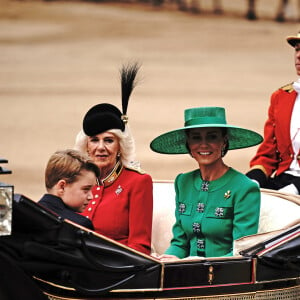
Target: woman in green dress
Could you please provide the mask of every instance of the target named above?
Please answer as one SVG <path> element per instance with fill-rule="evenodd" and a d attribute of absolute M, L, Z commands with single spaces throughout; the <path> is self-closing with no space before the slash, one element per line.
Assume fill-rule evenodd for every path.
<path fill-rule="evenodd" d="M 152 141 L 150 146 L 153 151 L 166 154 L 184 154 L 189 153 L 198 165 L 197 169 L 187 173 L 179 174 L 175 180 L 176 202 L 176 221 L 173 227 L 173 236 L 170 246 L 160 258 L 165 261 L 192 256 L 209 257 L 233 256 L 233 241 L 241 237 L 257 233 L 258 227 L 260 207 L 260 193 L 259 186 L 243 174 L 225 164 L 223 158 L 228 150 L 250 147 L 259 144 L 263 138 L 256 132 L 227 124 L 224 107 L 199 107 L 185 110 L 185 126 L 179 129 L 168 132 L 159 136 Z"/>

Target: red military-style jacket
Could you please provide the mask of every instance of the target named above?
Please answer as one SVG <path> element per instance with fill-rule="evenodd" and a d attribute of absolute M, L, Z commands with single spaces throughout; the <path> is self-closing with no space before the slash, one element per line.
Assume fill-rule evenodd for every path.
<path fill-rule="evenodd" d="M 271 176 L 275 172 L 276 177 L 288 169 L 294 157 L 294 153 L 290 133 L 290 123 L 293 109 L 297 94 L 291 83 L 274 92 L 271 97 L 271 100 L 268 112 L 268 118 L 264 127 L 264 140 L 259 147 L 255 156 L 250 162 L 251 169 L 261 169 L 267 176 Z M 298 162 L 300 162 L 300 152 L 297 155 Z"/>
<path fill-rule="evenodd" d="M 152 221 L 153 209 L 153 184 L 150 175 L 139 172 L 135 170 L 126 168 L 118 163 L 111 174 L 104 180 L 102 185 L 98 185 L 93 188 L 93 198 L 89 203 L 85 210 L 82 214 L 88 217 L 92 222 L 96 232 L 106 236 L 134 249 L 146 254 L 150 254 L 151 248 Z"/>

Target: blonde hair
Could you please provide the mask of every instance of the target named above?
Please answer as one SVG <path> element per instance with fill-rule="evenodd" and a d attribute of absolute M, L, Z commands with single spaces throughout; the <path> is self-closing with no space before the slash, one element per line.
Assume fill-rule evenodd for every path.
<path fill-rule="evenodd" d="M 137 169 L 140 169 L 140 165 L 138 161 L 136 161 L 135 142 L 129 127 L 127 123 L 123 132 L 119 129 L 110 129 L 106 131 L 115 135 L 119 139 L 121 156 L 120 157 L 122 164 L 126 167 Z M 81 130 L 77 135 L 75 141 L 74 149 L 82 152 L 87 154 L 87 148 L 88 136 Z"/>
<path fill-rule="evenodd" d="M 71 183 L 75 182 L 80 174 L 84 170 L 90 171 L 94 173 L 96 177 L 100 177 L 100 171 L 97 165 L 95 165 L 91 159 L 85 154 L 80 152 L 73 149 L 69 149 L 65 150 L 57 151 L 53 154 L 52 154 L 47 164 L 45 171 L 45 186 L 48 191 L 60 180 L 64 179 L 67 183 Z"/>

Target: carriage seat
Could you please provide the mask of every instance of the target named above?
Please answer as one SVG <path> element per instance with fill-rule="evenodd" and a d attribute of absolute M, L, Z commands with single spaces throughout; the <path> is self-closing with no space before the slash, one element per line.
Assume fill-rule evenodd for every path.
<path fill-rule="evenodd" d="M 278 231 L 288 228 L 300 222 L 300 196 L 288 194 L 273 190 L 261 189 L 261 206 L 258 233 L 246 241 L 244 239 L 235 242 L 235 248 L 234 253 L 237 254 L 241 247 L 251 245 L 278 233 Z M 162 254 L 168 248 L 172 235 L 172 227 L 175 221 L 175 193 L 173 181 L 154 181 L 153 186 L 153 214 L 152 237 L 152 252 Z"/>

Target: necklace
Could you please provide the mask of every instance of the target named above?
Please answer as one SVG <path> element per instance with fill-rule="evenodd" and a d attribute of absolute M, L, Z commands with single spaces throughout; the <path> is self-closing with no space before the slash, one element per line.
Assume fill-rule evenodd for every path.
<path fill-rule="evenodd" d="M 207 192 L 208 191 L 210 182 L 209 181 L 205 181 L 205 179 L 202 183 L 201 187 L 201 191 L 206 191 Z"/>

